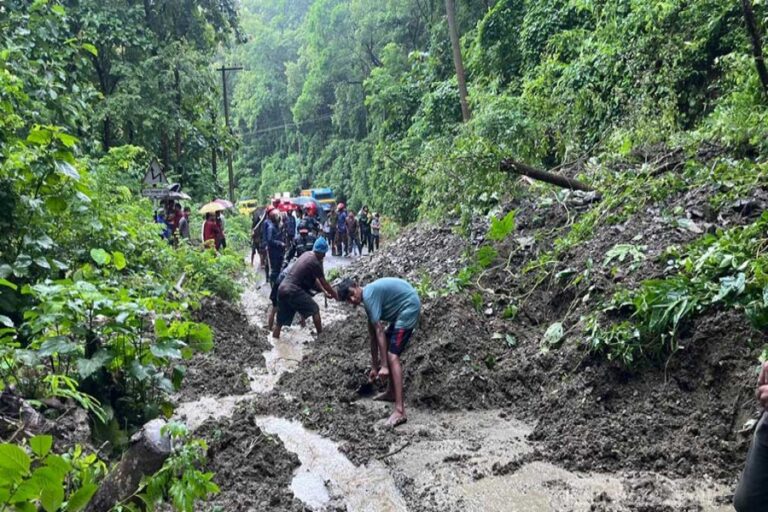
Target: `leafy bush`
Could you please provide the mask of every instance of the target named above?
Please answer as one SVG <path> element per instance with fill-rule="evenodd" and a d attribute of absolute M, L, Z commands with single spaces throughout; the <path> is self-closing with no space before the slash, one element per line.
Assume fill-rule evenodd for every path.
<path fill-rule="evenodd" d="M 16 510 L 35 511 L 41 508 L 47 512 L 65 511 L 72 512 L 83 510 L 97 489 L 99 479 L 106 473 L 106 466 L 93 454 L 85 455 L 80 447 L 75 447 L 70 454 L 60 455 L 50 452 L 54 441 L 50 435 L 32 436 L 26 445 L 6 443 L 0 444 L 0 506 L 4 510 L 12 506 Z"/>
<path fill-rule="evenodd" d="M 619 290 L 604 311 L 612 314 L 627 311 L 631 313 L 629 320 L 606 326 L 595 315 L 588 320 L 588 342 L 591 349 L 630 366 L 643 359 L 656 359 L 677 350 L 677 339 L 687 321 L 706 310 L 719 307 L 737 307 L 743 309 L 754 328 L 763 330 L 768 329 L 768 258 L 764 253 L 764 234 L 768 226 L 768 213 L 764 213 L 759 220 L 752 224 L 706 235 L 689 246 L 684 255 L 669 259 L 670 278 L 643 280 L 635 290 Z"/>
<path fill-rule="evenodd" d="M 212 481 L 213 473 L 200 471 L 207 459 L 207 445 L 204 440 L 190 438 L 187 428 L 183 424 L 171 423 L 163 427 L 162 433 L 170 436 L 173 449 L 171 454 L 158 472 L 151 476 L 143 479 L 141 485 L 132 498 L 136 498 L 150 510 L 164 502 L 169 502 L 177 512 L 192 512 L 198 508 L 198 501 L 206 499 L 210 496 L 219 492 L 219 487 Z M 129 499 L 113 509 L 117 512 L 127 511 L 137 512 L 143 509 Z"/>

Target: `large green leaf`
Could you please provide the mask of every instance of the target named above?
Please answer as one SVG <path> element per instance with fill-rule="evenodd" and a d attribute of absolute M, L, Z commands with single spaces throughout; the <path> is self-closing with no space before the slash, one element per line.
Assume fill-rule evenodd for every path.
<path fill-rule="evenodd" d="M 2 443 L 0 446 L 0 467 L 9 470 L 12 474 L 25 475 L 29 473 L 30 466 L 31 462 L 30 458 L 22 448 L 16 445 L 7 443 Z"/>
<path fill-rule="evenodd" d="M 101 266 L 103 266 L 107 264 L 111 261 L 111 257 L 109 253 L 103 249 L 99 248 L 95 248 L 90 250 L 90 255 L 94 262 Z"/>
<path fill-rule="evenodd" d="M 160 358 L 177 359 L 181 358 L 182 354 L 177 342 L 169 340 L 151 346 L 150 349 L 151 353 L 156 357 Z"/>
<path fill-rule="evenodd" d="M 46 512 L 54 512 L 58 511 L 62 504 L 64 499 L 64 491 L 61 484 L 57 485 L 50 484 L 44 487 L 41 494 L 41 504 Z"/>
<path fill-rule="evenodd" d="M 543 342 L 547 345 L 551 346 L 555 345 L 560 342 L 564 335 L 564 329 L 562 323 L 557 322 L 552 324 L 551 324 L 545 332 Z"/>
<path fill-rule="evenodd" d="M 500 220 L 495 217 L 491 217 L 491 226 L 488 232 L 488 238 L 494 241 L 500 241 L 505 239 L 515 228 L 515 211 L 513 210 L 508 213 Z"/>
<path fill-rule="evenodd" d="M 125 256 L 122 252 L 115 251 L 117 252 L 113 252 L 112 256 L 115 268 L 118 270 L 123 270 L 127 264 Z"/>
<path fill-rule="evenodd" d="M 48 339 L 42 343 L 38 353 L 41 357 L 49 356 L 55 354 L 63 354 L 61 355 L 71 354 L 77 351 L 78 345 L 72 342 L 67 338 L 63 336 L 57 336 Z"/>
<path fill-rule="evenodd" d="M 0 325 L 3 325 L 7 327 L 11 328 L 15 327 L 13 322 L 9 317 L 2 315 L 0 315 Z"/>
<path fill-rule="evenodd" d="M 80 180 L 80 175 L 73 165 L 67 162 L 63 161 L 57 161 L 56 165 L 59 171 L 64 175 L 72 179 L 76 180 Z"/>
<path fill-rule="evenodd" d="M 81 378 L 85 379 L 104 366 L 113 356 L 108 351 L 103 349 L 96 352 L 90 359 L 82 358 L 77 361 L 78 372 Z"/>
<path fill-rule="evenodd" d="M 87 505 L 98 488 L 98 484 L 90 483 L 84 485 L 73 494 L 72 494 L 67 502 L 66 509 L 67 512 L 76 512 L 84 509 L 86 505 Z"/>
<path fill-rule="evenodd" d="M 29 439 L 29 443 L 32 450 L 39 458 L 45 457 L 49 452 L 52 446 L 53 442 L 52 436 L 48 435 L 38 435 Z"/>

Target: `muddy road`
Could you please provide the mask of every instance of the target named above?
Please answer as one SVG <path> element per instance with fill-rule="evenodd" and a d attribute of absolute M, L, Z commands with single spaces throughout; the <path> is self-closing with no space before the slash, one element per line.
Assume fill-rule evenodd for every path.
<path fill-rule="evenodd" d="M 574 396 L 556 398 L 541 372 L 526 370 L 534 358 L 523 352 L 498 351 L 493 369 L 481 361 L 487 355 L 477 344 L 494 341 L 494 326 L 461 298 L 426 300 L 421 325 L 405 357 L 407 423 L 393 431 L 382 427 L 391 406 L 356 396 L 355 389 L 365 381 L 369 360 L 363 311 L 318 298 L 325 330 L 318 337 L 309 326 L 287 328 L 278 342 L 264 328 L 268 298 L 261 276 L 253 275 L 239 306 L 211 302 L 204 310 L 217 335 L 217 350 L 193 360 L 184 389 L 178 394 L 177 416 L 210 442 L 210 466 L 222 491 L 205 509 L 211 510 L 486 511 L 679 511 L 729 511 L 734 479 L 716 473 L 717 462 L 696 454 L 697 446 L 689 444 L 683 467 L 642 458 L 664 446 L 667 433 L 626 430 L 619 440 L 605 428 L 622 428 L 621 418 L 632 417 L 633 411 L 617 410 L 613 422 L 588 421 L 579 409 L 588 406 L 593 392 L 570 382 Z M 370 279 L 381 273 L 382 254 L 357 262 L 342 271 Z M 654 418 L 644 396 L 636 400 L 645 423 L 666 418 Z M 346 267 L 347 261 L 328 258 L 325 268 Z M 682 447 L 669 447 L 671 457 Z"/>

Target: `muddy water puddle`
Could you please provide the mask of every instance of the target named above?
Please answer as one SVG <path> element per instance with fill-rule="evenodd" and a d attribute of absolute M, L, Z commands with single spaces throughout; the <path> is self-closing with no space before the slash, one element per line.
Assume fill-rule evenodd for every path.
<path fill-rule="evenodd" d="M 627 503 L 644 503 L 645 494 L 653 494 L 653 506 L 682 510 L 696 509 L 706 512 L 723 512 L 731 508 L 717 504 L 718 497 L 728 494 L 728 490 L 704 478 L 694 480 L 673 480 L 654 474 L 611 474 L 571 472 L 547 462 L 530 460 L 535 448 L 526 440 L 532 429 L 528 424 L 506 417 L 501 411 L 467 411 L 437 414 L 410 410 L 408 423 L 401 428 L 409 442 L 403 449 L 389 458 L 390 469 L 400 480 L 410 482 L 404 490 L 410 510 L 509 512 L 590 511 L 595 505 L 610 504 L 609 510 L 628 510 Z M 379 407 L 374 404 L 361 402 L 362 407 Z"/>
<path fill-rule="evenodd" d="M 293 481 L 292 488 L 296 497 L 312 508 L 319 509 L 331 501 L 331 496 L 339 496 L 346 505 L 348 510 L 366 512 L 370 511 L 395 512 L 407 510 L 405 502 L 401 496 L 390 473 L 382 463 L 374 461 L 365 466 L 354 466 L 338 449 L 336 443 L 307 430 L 299 422 L 273 417 L 264 417 L 256 420 L 259 427 L 265 432 L 278 436 L 287 450 L 297 454 L 301 463 Z"/>

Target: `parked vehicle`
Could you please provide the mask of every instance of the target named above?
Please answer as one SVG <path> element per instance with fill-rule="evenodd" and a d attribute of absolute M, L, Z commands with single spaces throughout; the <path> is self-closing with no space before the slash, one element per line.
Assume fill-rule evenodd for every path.
<path fill-rule="evenodd" d="M 319 202 L 322 206 L 322 210 L 326 213 L 330 211 L 331 207 L 336 205 L 336 199 L 333 190 L 330 188 L 316 188 L 312 189 L 306 189 L 302 190 L 300 195 L 303 197 L 310 197 Z"/>

